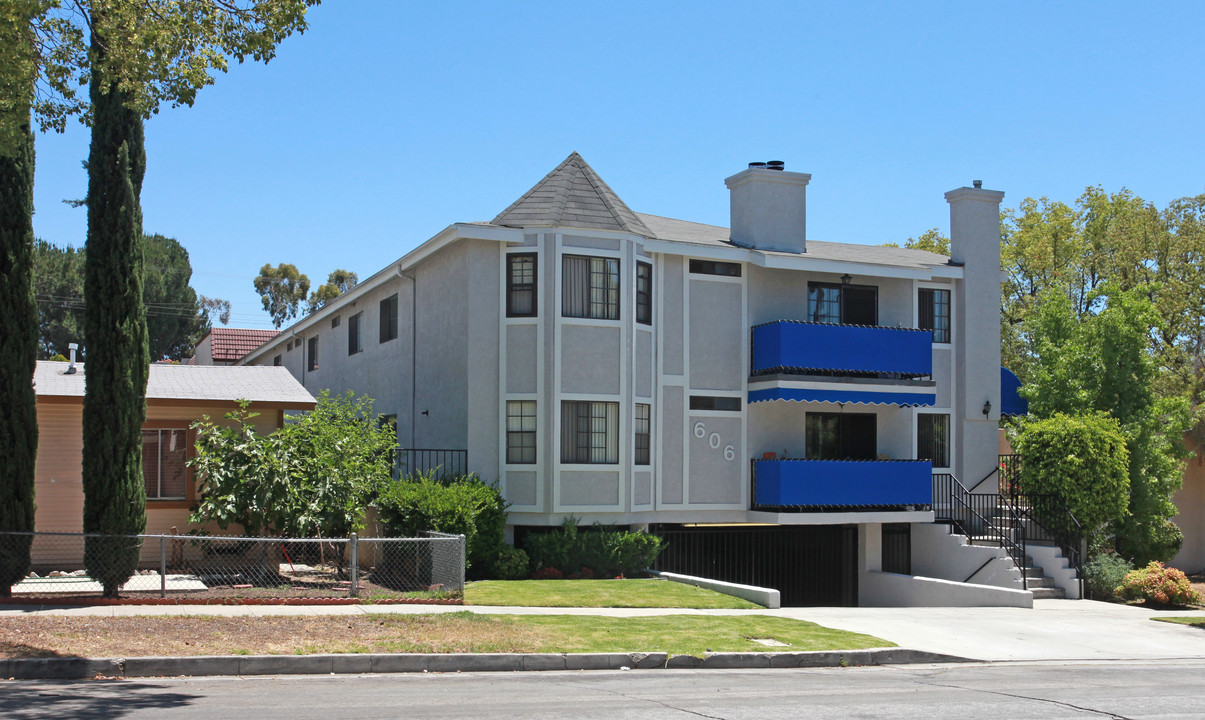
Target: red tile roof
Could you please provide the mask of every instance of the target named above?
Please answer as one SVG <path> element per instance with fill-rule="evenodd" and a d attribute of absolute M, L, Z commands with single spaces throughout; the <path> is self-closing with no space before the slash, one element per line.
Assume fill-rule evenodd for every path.
<path fill-rule="evenodd" d="M 211 357 L 214 362 L 234 362 L 240 359 L 248 353 L 279 334 L 279 331 L 271 330 L 220 328 L 212 328 L 210 332 L 211 338 Z"/>

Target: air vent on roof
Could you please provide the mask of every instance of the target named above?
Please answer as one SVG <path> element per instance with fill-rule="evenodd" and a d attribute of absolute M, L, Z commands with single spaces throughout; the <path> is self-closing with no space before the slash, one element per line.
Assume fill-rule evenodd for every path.
<path fill-rule="evenodd" d="M 770 161 L 766 163 L 767 169 L 771 170 L 782 171 L 785 169 L 785 163 L 782 161 Z"/>
<path fill-rule="evenodd" d="M 749 168 L 760 169 L 765 169 L 767 164 L 764 162 L 749 162 Z"/>

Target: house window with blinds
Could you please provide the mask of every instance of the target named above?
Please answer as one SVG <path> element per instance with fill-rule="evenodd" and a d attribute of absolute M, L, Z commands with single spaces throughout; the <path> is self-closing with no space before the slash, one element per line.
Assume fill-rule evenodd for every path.
<path fill-rule="evenodd" d="M 563 401 L 561 420 L 561 462 L 567 464 L 617 464 L 619 460 L 619 404 L 614 402 L 574 401 Z"/>
<path fill-rule="evenodd" d="M 507 317 L 532 317 L 537 315 L 537 288 L 536 284 L 537 268 L 537 256 L 533 253 L 516 253 L 507 255 Z"/>
<path fill-rule="evenodd" d="M 951 335 L 950 291 L 938 289 L 920 289 L 918 296 L 918 324 L 920 329 L 932 330 L 934 343 L 949 343 Z"/>
<path fill-rule="evenodd" d="M 634 459 L 634 465 L 650 465 L 651 408 L 650 404 L 637 403 L 635 407 L 635 415 L 634 432 L 635 436 Z"/>
<path fill-rule="evenodd" d="M 619 281 L 619 259 L 565 255 L 563 259 L 562 313 L 564 317 L 612 320 L 619 320 L 620 279 Z"/>
<path fill-rule="evenodd" d="M 534 464 L 536 460 L 536 401 L 507 401 L 507 418 L 506 422 L 507 442 L 507 464 Z"/>
<path fill-rule="evenodd" d="M 918 460 L 930 460 L 934 468 L 946 468 L 950 467 L 949 444 L 950 417 L 946 414 L 922 413 L 917 415 L 917 451 L 916 456 Z"/>
<path fill-rule="evenodd" d="M 142 430 L 141 434 L 144 483 L 147 500 L 186 500 L 186 484 L 187 474 L 186 463 L 188 456 L 187 430 L 183 428 L 154 428 Z"/>

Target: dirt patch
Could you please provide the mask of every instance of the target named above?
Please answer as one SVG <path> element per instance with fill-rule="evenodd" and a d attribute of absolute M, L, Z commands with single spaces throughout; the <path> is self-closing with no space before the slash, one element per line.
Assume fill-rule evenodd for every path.
<path fill-rule="evenodd" d="M 1199 573 L 1188 575 L 1190 582 L 1195 590 L 1203 596 L 1205 596 L 1205 572 Z"/>
<path fill-rule="evenodd" d="M 0 658 L 77 656 L 97 657 L 296 654 L 327 653 L 390 653 L 539 652 L 554 641 L 555 633 L 505 620 L 465 612 L 439 615 L 397 615 L 274 617 L 38 617 L 0 618 Z"/>

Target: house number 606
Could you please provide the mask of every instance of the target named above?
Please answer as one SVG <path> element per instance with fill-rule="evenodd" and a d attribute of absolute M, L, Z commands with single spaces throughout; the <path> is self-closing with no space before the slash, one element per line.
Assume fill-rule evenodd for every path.
<path fill-rule="evenodd" d="M 719 449 L 723 442 L 721 436 L 716 432 L 708 433 L 705 423 L 700 421 L 695 423 L 693 430 L 694 436 L 699 439 L 707 439 L 708 444 L 711 449 Z M 723 446 L 723 456 L 726 461 L 731 461 L 735 459 L 735 449 L 731 443 Z"/>

